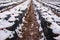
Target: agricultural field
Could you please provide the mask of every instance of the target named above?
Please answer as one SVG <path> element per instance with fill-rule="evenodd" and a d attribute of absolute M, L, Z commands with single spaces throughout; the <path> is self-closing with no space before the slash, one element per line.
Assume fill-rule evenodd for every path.
<path fill-rule="evenodd" d="M 54 0 L 53 1 L 51 0 L 0 0 L 0 40 L 60 40 L 60 2 L 59 4 L 60 0 L 56 0 L 58 1 Z"/>

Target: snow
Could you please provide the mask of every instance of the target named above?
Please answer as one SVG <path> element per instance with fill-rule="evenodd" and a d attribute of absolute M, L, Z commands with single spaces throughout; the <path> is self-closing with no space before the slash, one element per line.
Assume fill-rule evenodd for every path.
<path fill-rule="evenodd" d="M 19 28 L 18 26 L 16 30 L 15 30 L 18 36 L 18 37 L 22 38 L 22 32 L 18 30 L 21 30 L 20 26 Z"/>
<path fill-rule="evenodd" d="M 0 4 L 1 2 L 0 7 L 4 6 L 8 6 L 14 4 L 23 2 L 25 0 L 10 0 L 6 1 L 1 1 Z M 3 4 L 4 3 L 6 4 Z"/>
<path fill-rule="evenodd" d="M 11 17 L 7 20 L 10 21 L 15 21 L 16 20 L 15 17 Z"/>
<path fill-rule="evenodd" d="M 31 0 L 27 0 L 27 1 L 23 3 L 20 5 L 19 5 L 16 7 L 14 8 L 17 8 L 17 11 L 20 7 L 20 10 L 26 10 L 24 9 L 28 8 L 30 1 Z"/>
<path fill-rule="evenodd" d="M 48 10 L 46 9 L 45 8 L 48 8 L 48 7 L 46 7 L 42 9 L 42 12 L 41 13 L 42 13 L 42 17 L 45 18 L 47 22 L 48 21 L 48 22 L 51 22 L 52 23 L 51 26 L 48 27 L 51 28 L 53 33 L 55 33 L 55 34 L 60 34 L 60 26 L 56 23 L 56 21 L 59 21 L 60 17 L 59 17 L 52 12 L 51 9 Z M 60 38 L 60 37 L 56 37 L 56 40 L 60 40 L 59 38 Z M 53 5 L 52 7 L 56 8 L 56 9 L 59 9 L 60 8 L 54 7 Z M 47 10 L 47 12 L 44 12 L 45 11 Z M 54 18 L 54 20 L 52 18 Z M 51 14 L 49 15 L 49 14 Z M 50 5 L 51 6 L 51 5 Z M 43 6 L 42 7 L 43 7 Z M 44 9 L 45 9 L 45 10 Z M 44 10 L 44 11 L 43 10 Z M 44 12 L 44 13 L 43 12 Z M 47 18 L 47 19 L 46 18 Z M 55 21 L 55 22 L 54 22 Z"/>
<path fill-rule="evenodd" d="M 18 37 L 22 38 L 23 37 L 22 34 L 22 30 L 21 32 L 23 24 L 19 24 L 19 28 L 18 26 L 16 30 L 15 30 L 18 36 Z"/>
<path fill-rule="evenodd" d="M 23 24 L 24 23 L 20 24 L 20 30 L 22 28 Z"/>
<path fill-rule="evenodd" d="M 12 26 L 14 23 L 9 23 L 8 21 L 4 20 L 1 19 L 0 22 L 0 28 L 4 28 Z"/>
<path fill-rule="evenodd" d="M 57 3 L 56 5 L 51 3 L 42 2 L 42 3 L 51 8 L 52 8 L 57 11 L 60 11 L 60 7 L 56 7 L 59 5 Z M 54 2 L 53 1 L 53 3 L 54 3 Z"/>
<path fill-rule="evenodd" d="M 40 26 L 39 29 L 40 32 L 43 30 Z"/>
<path fill-rule="evenodd" d="M 44 36 L 38 40 L 44 40 L 45 39 L 46 40 L 45 36 L 43 32 L 43 30 L 41 26 L 41 22 L 40 24 L 41 21 L 39 19 L 39 14 L 36 12 L 38 11 L 35 12 L 37 21 L 39 25 L 39 32 L 41 32 L 41 36 Z M 35 7 L 35 10 L 38 9 L 40 10 L 42 8 L 39 8 L 43 5 L 39 5 L 41 4 L 35 1 L 37 0 L 33 0 L 34 4 L 38 7 Z"/>
<path fill-rule="evenodd" d="M 25 17 L 23 17 L 22 22 L 28 23 L 25 19 Z"/>
<path fill-rule="evenodd" d="M 55 34 L 60 34 L 60 26 L 56 23 L 57 21 L 60 22 L 60 17 L 59 17 L 52 12 L 50 8 L 43 5 L 41 4 L 44 2 L 40 3 L 34 0 L 34 4 L 38 7 L 34 8 L 40 10 L 42 17 L 46 19 L 45 20 L 51 23 L 51 25 L 49 26 L 48 27 L 53 30 L 51 31 Z M 59 8 L 50 4 L 44 3 L 45 4 L 49 6 L 51 6 L 57 9 L 59 9 Z M 53 39 L 60 40 L 60 36 L 56 37 Z M 40 26 L 39 31 L 42 31 L 42 28 Z M 43 38 L 39 40 L 45 40 Z M 36 18 L 38 18 L 37 16 Z M 37 15 L 38 15 L 38 14 L 37 13 Z M 52 18 L 53 18 L 53 19 L 52 20 Z"/>
<path fill-rule="evenodd" d="M 36 16 L 35 16 L 39 25 L 39 30 L 41 33 L 42 29 L 40 24 L 41 20 L 40 22 L 38 14 L 39 13 L 35 12 Z"/>
<path fill-rule="evenodd" d="M 42 11 L 41 11 L 42 17 L 46 19 L 46 21 L 51 22 L 52 23 L 50 27 L 53 30 L 53 33 L 60 34 L 60 26 L 56 22 L 53 21 L 58 21 L 60 18 L 53 13 L 50 8 L 47 12 L 43 12 L 46 11 L 47 9 L 44 8 L 48 8 L 48 7 L 46 7 L 41 9 Z M 43 8 L 44 6 L 42 6 Z M 51 14 L 50 16 L 49 14 Z M 54 18 L 54 20 L 52 18 Z M 45 10 L 44 10 L 45 9 Z M 44 10 L 44 11 L 43 10 Z M 46 18 L 47 18 L 47 19 Z"/>
<path fill-rule="evenodd" d="M 19 19 L 14 17 L 18 16 L 20 16 L 18 15 L 23 13 L 22 10 L 24 10 L 30 6 L 30 4 L 29 6 L 30 0 L 28 0 L 23 3 L 19 5 L 18 5 L 15 7 L 9 10 L 2 13 L 0 13 L 0 19 L 1 17 L 0 22 L 0 28 L 12 27 L 10 26 L 14 25 L 14 22 L 15 20 L 19 20 Z M 42 3 L 39 3 L 34 0 L 33 1 L 33 2 L 36 6 L 37 4 L 37 8 L 34 8 L 40 10 L 42 17 L 46 19 L 45 20 L 51 23 L 51 25 L 49 26 L 48 27 L 53 30 L 51 31 L 56 34 L 60 34 L 60 26 L 55 22 L 59 21 L 60 23 L 60 17 L 59 17 L 52 12 L 50 8 L 47 7 L 42 5 Z M 9 37 L 10 38 L 14 37 L 13 36 L 13 35 L 12 31 L 10 31 L 6 29 L 2 30 L 0 30 L 0 40 L 4 40 Z M 16 32 L 19 37 L 22 38 L 22 32 L 18 30 L 21 30 L 23 25 L 24 24 L 19 24 L 19 28 L 18 26 L 17 29 L 15 29 Z M 36 11 L 35 15 L 36 13 L 36 17 L 37 21 L 41 27 L 39 17 Z M 50 4 L 44 3 L 45 4 L 53 7 L 57 9 L 59 9 L 59 8 Z M 7 15 L 8 15 L 12 16 L 7 20 L 3 19 L 7 17 Z M 16 2 L 11 2 L 13 3 L 5 4 L 4 6 L 5 6 L 10 5 Z M 42 34 L 44 38 L 40 39 L 40 40 L 44 40 L 45 36 L 44 35 L 42 32 L 41 36 Z M 56 37 L 54 38 L 58 40 L 60 39 L 60 36 Z M 27 23 L 24 19 L 26 17 L 21 18 L 23 19 L 22 21 Z M 39 29 L 39 31 L 42 31 L 43 30 L 40 26 Z M 13 22 L 10 23 L 9 21 L 13 21 Z M 30 34 L 33 35 L 33 33 Z M 11 36 L 12 37 L 9 36 L 10 34 Z M 4 5 L 0 5 L 1 6 L 2 6 Z M 18 10 L 19 10 L 19 11 L 18 12 Z M 26 14 L 26 13 L 25 12 L 25 14 Z M 52 18 L 53 18 L 53 19 L 52 20 Z M 33 27 L 33 24 L 32 25 Z"/>
<path fill-rule="evenodd" d="M 7 17 L 5 14 L 0 14 L 0 18 L 3 18 Z"/>
<path fill-rule="evenodd" d="M 1 13 L 0 14 L 0 29 L 3 28 L 4 28 L 3 30 L 0 30 L 0 36 L 0 40 L 5 40 L 6 38 L 10 38 L 14 37 L 13 34 L 15 33 L 16 30 L 16 32 L 18 36 L 18 37 L 22 38 L 22 34 L 21 33 L 23 32 L 19 31 L 19 30 L 23 29 L 21 28 L 23 24 L 18 24 L 20 25 L 16 27 L 18 28 L 16 28 L 13 33 L 13 31 L 10 31 L 6 29 L 4 29 L 7 28 L 12 26 L 16 23 L 13 21 L 19 20 L 19 18 L 15 18 L 16 16 L 20 16 L 18 15 L 23 13 L 22 10 L 24 10 L 29 7 L 30 0 L 26 0 L 26 1 L 21 4 L 20 4 L 13 8 L 9 10 L 5 11 Z M 14 2 L 4 5 L 5 6 L 10 5 L 16 2 Z M 10 16 L 7 21 L 5 18 L 9 16 L 6 15 L 10 15 Z M 1 6 L 3 6 L 2 4 Z M 12 22 L 9 22 L 10 21 Z"/>
<path fill-rule="evenodd" d="M 0 18 L 4 19 L 4 18 L 8 16 L 6 15 L 11 15 L 11 17 L 10 17 L 7 22 L 5 19 L 0 21 L 1 22 L 0 26 L 1 26 L 0 28 L 3 28 L 3 26 L 6 27 L 12 26 L 14 23 L 9 23 L 8 21 L 13 21 L 15 21 L 17 19 L 14 17 L 20 15 L 18 14 L 23 12 L 19 11 L 18 10 L 18 9 L 22 10 L 25 10 L 28 6 L 27 5 L 29 4 L 29 0 L 27 0 L 27 1 L 15 7 L 8 11 L 6 11 L 2 13 L 0 13 Z M 5 24 L 6 22 L 7 24 L 8 25 Z M 24 7 L 25 5 L 25 9 Z M 22 9 L 20 9 L 20 8 L 21 8 Z M 13 14 L 15 15 L 12 15 Z M 1 25 L 1 24 L 2 24 L 3 25 Z"/>
<path fill-rule="evenodd" d="M 39 39 L 41 40 L 47 40 L 45 37 L 44 33 L 42 31 L 41 36 L 43 36 L 43 37 Z"/>
<path fill-rule="evenodd" d="M 7 6 L 18 3 L 16 2 L 9 2 L 11 3 L 4 4 L 0 4 L 0 7 L 5 6 Z"/>
<path fill-rule="evenodd" d="M 60 16 L 59 18 L 55 18 L 54 20 L 60 22 Z"/>
<path fill-rule="evenodd" d="M 3 1 L 0 0 L 0 3 L 4 3 L 11 2 L 10 0 L 6 1 L 6 0 L 5 1 L 1 0 Z"/>
<path fill-rule="evenodd" d="M 58 37 L 54 37 L 54 39 L 59 40 L 60 40 L 60 34 Z"/>
<path fill-rule="evenodd" d="M 53 22 L 52 21 L 52 25 L 50 27 L 53 31 L 53 33 L 58 34 L 60 34 L 60 26 Z"/>
<path fill-rule="evenodd" d="M 12 36 L 10 37 L 13 37 L 13 32 L 11 31 L 9 31 L 5 29 L 4 30 L 0 30 L 0 40 L 4 40 L 10 36 L 11 34 Z"/>

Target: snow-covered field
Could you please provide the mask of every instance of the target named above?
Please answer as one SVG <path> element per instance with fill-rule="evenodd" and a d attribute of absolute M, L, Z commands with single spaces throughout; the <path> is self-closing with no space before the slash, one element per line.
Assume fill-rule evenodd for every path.
<path fill-rule="evenodd" d="M 25 0 L 0 0 L 0 3 L 4 3 L 11 2 L 21 2 Z"/>
<path fill-rule="evenodd" d="M 14 33 L 15 35 L 17 32 L 17 34 L 20 38 L 21 34 L 20 36 L 21 32 L 19 32 L 19 28 L 22 28 L 20 27 L 21 25 L 20 21 L 21 21 L 23 17 L 23 13 L 24 15 L 26 14 L 21 11 L 25 11 L 29 6 L 30 1 L 28 0 L 25 1 L 25 2 L 9 10 L 4 12 L 0 13 L 0 29 L 4 29 L 2 30 L 0 30 L 0 40 L 5 40 L 6 38 L 10 38 L 8 39 L 15 37 Z M 16 39 L 12 39 L 10 40 L 14 40 Z M 11 30 L 8 29 L 9 27 L 10 29 Z M 22 16 L 22 17 L 21 18 L 21 16 Z M 10 28 L 11 27 L 13 28 Z M 15 32 L 16 32 L 16 33 L 15 34 Z"/>
<path fill-rule="evenodd" d="M 39 19 L 38 21 L 40 20 L 41 26 L 39 30 L 42 31 L 43 29 L 44 35 L 43 35 L 43 38 L 39 40 L 44 40 L 45 36 L 47 40 L 53 40 L 56 39 L 56 40 L 60 40 L 60 35 L 55 37 L 53 36 L 53 32 L 54 34 L 60 34 L 60 26 L 58 25 L 57 21 L 60 22 L 60 17 L 57 16 L 57 15 L 54 14 L 51 9 L 48 7 L 47 6 L 42 5 L 42 2 L 40 3 L 40 2 L 34 1 L 34 3 L 36 6 L 35 6 L 35 10 L 36 10 L 37 14 L 38 15 Z M 55 8 L 59 9 L 59 8 L 53 6 Z M 52 30 L 52 34 L 51 31 L 49 31 L 49 30 Z M 45 2 L 44 4 L 46 4 Z M 49 7 L 49 4 L 48 4 Z M 46 23 L 48 23 L 46 24 Z M 42 28 L 42 30 L 41 29 Z M 49 29 L 49 28 L 51 28 Z M 47 33 L 45 34 L 45 33 Z M 44 36 L 44 35 L 46 35 Z M 48 35 L 50 35 L 48 36 Z M 51 5 L 50 5 L 51 6 Z M 49 24 L 49 25 L 48 25 Z M 46 30 L 46 31 L 45 30 Z M 47 30 L 48 30 L 48 31 Z M 47 31 L 47 32 L 46 31 Z M 51 35 L 50 34 L 51 34 Z M 51 37 L 52 36 L 52 37 Z M 49 39 L 50 38 L 50 39 Z"/>
<path fill-rule="evenodd" d="M 10 0 L 6 1 L 8 0 L 0 0 L 0 4 L 3 3 L 7 3 L 12 1 Z"/>
<path fill-rule="evenodd" d="M 24 1 L 25 0 L 10 0 L 6 1 L 0 1 L 0 7 L 5 6 L 7 6 L 18 3 L 19 2 L 20 3 Z"/>
<path fill-rule="evenodd" d="M 38 0 L 40 3 L 41 1 L 43 5 L 44 4 L 46 6 L 50 7 L 52 9 L 57 10 L 55 11 L 60 12 L 60 4 L 59 0 L 57 1 L 58 0 L 54 1 L 46 0 L 45 2 L 44 0 L 42 1 Z"/>
<path fill-rule="evenodd" d="M 35 14 L 38 15 L 36 17 L 37 18 L 37 21 L 39 23 L 40 27 L 39 27 L 39 30 L 41 32 L 41 31 L 44 31 L 41 33 L 42 36 L 44 36 L 38 40 L 60 40 L 60 23 L 57 23 L 57 22 L 60 22 L 60 17 L 57 16 L 57 15 L 52 12 L 51 8 L 50 8 L 50 6 L 54 8 L 57 10 L 59 9 L 60 10 L 60 7 L 57 7 L 48 3 L 45 3 L 45 2 L 39 2 L 37 0 L 33 0 L 33 6 L 34 6 Z M 16 40 L 15 37 L 17 38 L 15 35 L 17 35 L 19 37 L 22 38 L 22 35 L 21 34 L 22 32 L 18 30 L 22 30 L 22 27 L 21 26 L 24 25 L 22 24 L 22 21 L 27 12 L 27 11 L 26 11 L 30 5 L 30 0 L 26 0 L 25 2 L 22 3 L 22 4 L 20 4 L 17 6 L 9 10 L 2 12 L 2 13 L 0 13 L 0 40 L 6 40 L 7 38 L 11 40 Z M 15 3 L 15 2 L 11 2 L 11 3 L 7 4 L 4 5 L 5 6 Z M 45 5 L 47 5 L 46 7 Z M 12 37 L 13 39 L 11 39 Z M 42 4 L 42 3 L 44 3 Z M 43 4 L 45 4 L 43 5 Z M 16 34 L 14 35 L 14 34 Z M 1 6 L 1 5 L 0 5 Z M 10 28 L 10 29 L 9 29 Z"/>
<path fill-rule="evenodd" d="M 15 3 L 18 3 L 16 2 L 11 2 L 4 4 L 0 4 L 0 6 L 6 6 L 11 5 Z"/>

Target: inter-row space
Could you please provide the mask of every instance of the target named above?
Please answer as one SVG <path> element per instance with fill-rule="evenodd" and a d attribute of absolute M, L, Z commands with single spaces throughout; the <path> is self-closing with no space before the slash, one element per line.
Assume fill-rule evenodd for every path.
<path fill-rule="evenodd" d="M 3 12 L 9 10 L 18 5 L 21 4 L 27 0 L 25 0 L 21 2 L 10 2 L 5 4 L 1 3 L 3 4 L 0 4 L 0 12 Z"/>
<path fill-rule="evenodd" d="M 41 25 L 39 30 L 41 31 L 40 29 L 42 28 L 44 35 L 43 37 L 45 36 L 46 39 L 45 40 L 47 39 L 47 40 L 60 40 L 60 24 L 58 22 L 60 22 L 60 17 L 58 17 L 56 14 L 52 12 L 51 8 L 50 8 L 42 4 L 43 4 L 34 0 L 33 4 L 34 2 L 35 9 L 39 17 L 39 20 L 40 20 L 40 24 Z M 42 40 L 44 40 L 43 38 Z M 53 7 L 55 7 L 53 6 Z M 41 39 L 40 39 L 41 40 Z"/>

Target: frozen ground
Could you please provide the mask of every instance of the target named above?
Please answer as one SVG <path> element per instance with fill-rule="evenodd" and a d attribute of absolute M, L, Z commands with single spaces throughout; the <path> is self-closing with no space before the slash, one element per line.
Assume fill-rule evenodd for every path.
<path fill-rule="evenodd" d="M 0 30 L 0 40 L 5 40 L 7 38 L 13 38 L 15 36 L 13 34 L 17 34 L 15 33 L 16 31 L 18 36 L 20 37 L 21 36 L 19 31 L 18 29 L 22 27 L 19 27 L 20 23 L 19 23 L 22 19 L 21 20 L 21 16 L 24 17 L 22 15 L 20 16 L 19 14 L 23 14 L 22 10 L 26 10 L 24 9 L 28 8 L 30 2 L 31 1 L 27 0 L 25 2 L 9 10 L 4 12 L 0 13 L 0 29 L 4 29 L 2 30 Z M 8 28 L 6 27 L 10 28 L 10 30 L 4 28 Z M 9 27 L 16 27 L 14 28 L 16 29 L 12 28 L 12 29 Z M 14 30 L 15 31 L 13 31 L 11 30 Z M 14 38 L 13 40 L 15 40 Z M 20 18 L 20 19 L 19 20 L 19 18 Z M 19 35 L 20 35 L 20 36 L 19 36 Z"/>
<path fill-rule="evenodd" d="M 55 13 L 54 15 L 54 11 L 53 13 L 50 7 L 50 6 L 56 9 L 57 11 L 59 9 L 60 11 L 60 8 L 55 6 L 48 3 L 43 2 L 38 2 L 37 0 L 33 0 L 33 2 L 35 13 L 37 16 L 36 15 L 37 21 L 38 22 L 40 26 L 38 30 L 41 32 L 42 31 L 44 31 L 40 34 L 44 37 L 40 38 L 40 40 L 52 40 L 57 39 L 55 40 L 60 40 L 60 23 L 58 23 L 56 22 L 60 22 L 60 17 L 58 17 Z M 25 16 L 27 12 L 26 10 L 26 8 L 27 10 L 30 5 L 30 0 L 26 0 L 24 3 L 20 4 L 13 8 L 9 10 L 5 11 L 1 13 L 0 14 L 0 40 L 4 40 L 8 38 L 11 40 L 11 38 L 13 38 L 16 36 L 13 34 L 17 34 L 18 36 L 18 37 L 22 38 L 21 32 L 22 34 L 22 32 L 18 30 L 21 30 L 23 28 L 20 26 L 24 25 L 22 23 L 22 19 L 24 18 L 24 14 Z M 14 4 L 12 3 L 8 4 L 4 5 L 6 6 L 7 5 Z M 42 4 L 44 3 L 44 5 Z M 14 40 L 16 39 L 12 39 Z M 45 6 L 46 5 L 48 6 Z M 28 15 L 28 17 L 29 17 L 29 16 Z M 9 30 L 9 28 L 10 28 L 10 29 Z M 49 35 L 49 36 L 48 37 L 48 35 Z M 56 36 L 57 35 L 59 36 Z"/>
<path fill-rule="evenodd" d="M 48 32 L 45 34 L 45 37 L 47 38 L 47 40 L 53 40 L 53 39 L 60 40 L 58 35 L 57 37 L 54 37 L 51 35 L 51 36 L 47 36 L 50 35 L 51 33 L 49 34 L 49 31 L 47 31 L 47 30 L 49 30 L 49 29 L 47 29 L 48 28 L 52 29 L 52 31 L 54 34 L 60 34 L 60 26 L 56 23 L 57 21 L 60 22 L 60 17 L 59 17 L 52 12 L 52 10 L 49 7 L 42 5 L 42 2 L 39 3 L 39 2 L 35 1 L 34 2 L 37 8 L 34 9 L 37 11 L 38 14 L 40 13 L 39 17 L 40 17 L 40 20 L 41 20 L 41 26 L 39 30 L 41 31 L 40 29 L 41 29 L 42 26 L 43 30 L 44 31 L 44 29 L 46 27 L 46 31 L 44 32 L 45 33 L 46 31 Z M 51 25 L 46 27 L 47 24 L 45 24 L 45 26 L 43 26 L 44 25 L 44 22 L 47 23 L 49 22 L 51 23 Z M 52 36 L 52 38 L 50 39 L 48 37 L 51 37 Z M 48 6 L 49 6 L 49 4 L 47 2 Z M 60 9 L 56 7 L 55 8 Z M 43 16 L 41 17 L 41 16 Z M 44 4 L 45 4 L 45 3 Z M 50 5 L 51 6 L 51 5 Z M 53 7 L 54 7 L 54 6 Z M 44 20 L 45 19 L 45 20 Z M 45 21 L 46 21 L 46 22 Z M 51 31 L 50 31 L 51 32 Z M 41 39 L 40 40 L 41 40 Z"/>

